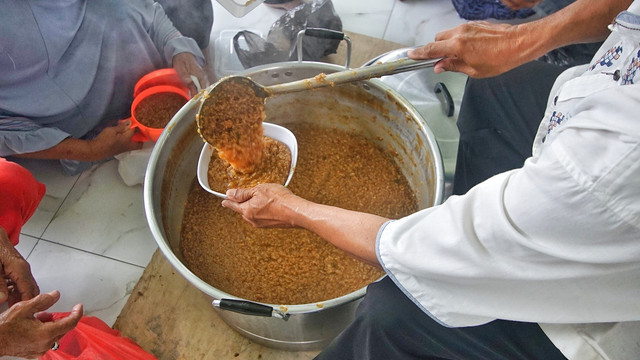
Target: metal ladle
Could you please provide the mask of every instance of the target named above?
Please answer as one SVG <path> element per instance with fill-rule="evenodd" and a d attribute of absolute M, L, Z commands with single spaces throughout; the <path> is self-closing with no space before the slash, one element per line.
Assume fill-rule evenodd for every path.
<path fill-rule="evenodd" d="M 207 139 L 203 130 L 203 122 L 206 123 L 206 116 L 202 116 L 202 109 L 211 99 L 215 99 L 224 92 L 224 88 L 229 85 L 233 86 L 238 85 L 247 89 L 247 93 L 252 90 L 256 97 L 265 100 L 269 97 L 275 95 L 302 91 L 311 89 L 337 85 L 415 70 L 425 68 L 432 67 L 442 58 L 425 60 L 414 60 L 407 57 L 391 62 L 376 64 L 360 68 L 343 70 L 338 72 L 327 74 L 322 73 L 311 78 L 285 83 L 268 86 L 263 86 L 244 76 L 228 76 L 221 79 L 202 92 L 203 96 L 196 117 L 198 131 L 207 143 L 213 139 Z"/>
<path fill-rule="evenodd" d="M 378 64 L 352 69 L 343 70 L 338 72 L 327 74 L 320 74 L 312 78 L 268 86 L 263 86 L 244 76 L 229 76 L 221 79 L 206 90 L 205 98 L 200 107 L 200 111 L 206 99 L 216 96 L 217 89 L 222 88 L 221 84 L 232 82 L 243 85 L 254 91 L 255 95 L 262 98 L 267 98 L 274 95 L 296 92 L 317 88 L 342 84 L 410 71 L 425 68 L 432 67 L 442 58 L 425 60 L 415 60 L 407 58 L 403 58 L 392 62 Z"/>
<path fill-rule="evenodd" d="M 207 100 L 217 96 L 217 92 L 224 88 L 223 84 L 227 85 L 233 83 L 246 87 L 248 91 L 253 91 L 255 96 L 264 100 L 273 95 L 289 93 L 342 84 L 410 71 L 434 66 L 441 59 L 415 60 L 407 58 L 403 58 L 392 62 L 372 65 L 355 69 L 344 70 L 326 75 L 321 73 L 315 77 L 286 83 L 268 86 L 263 86 L 244 76 L 230 76 L 223 78 L 205 90 L 196 118 L 200 134 L 203 136 L 201 112 Z M 213 150 L 210 144 L 205 144 L 198 162 L 199 183 L 204 189 L 221 198 L 227 198 L 224 194 L 212 190 L 208 185 L 206 175 L 210 154 Z M 294 137 L 287 145 L 293 154 L 297 154 L 297 142 Z M 287 182 L 288 183 L 295 169 L 294 163 L 292 163 Z M 269 126 L 280 127 L 276 123 Z M 277 131 L 282 133 L 284 129 Z"/>

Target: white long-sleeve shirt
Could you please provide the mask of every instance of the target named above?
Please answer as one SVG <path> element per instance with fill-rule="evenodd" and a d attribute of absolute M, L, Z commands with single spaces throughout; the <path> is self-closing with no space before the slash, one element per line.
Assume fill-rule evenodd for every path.
<path fill-rule="evenodd" d="M 566 71 L 554 85 L 546 112 L 534 142 L 533 155 L 522 168 L 497 175 L 471 189 L 466 195 L 451 197 L 443 204 L 386 224 L 379 233 L 377 243 L 378 258 L 390 277 L 424 312 L 446 326 L 472 326 L 498 319 L 537 322 L 558 348 L 570 359 L 640 359 L 640 197 L 640 38 L 640 2 L 634 1 L 629 10 L 618 16 L 611 35 L 589 66 Z"/>

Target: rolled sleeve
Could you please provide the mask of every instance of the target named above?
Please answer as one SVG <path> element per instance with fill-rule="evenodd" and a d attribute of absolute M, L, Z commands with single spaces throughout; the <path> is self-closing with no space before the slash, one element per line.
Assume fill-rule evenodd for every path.
<path fill-rule="evenodd" d="M 205 61 L 204 56 L 198 46 L 194 39 L 187 37 L 183 36 L 179 36 L 172 39 L 168 42 L 164 48 L 164 55 L 167 60 L 167 64 L 172 64 L 172 60 L 174 56 L 180 53 L 188 52 L 194 55 L 198 61 L 199 65 L 204 67 Z"/>
<path fill-rule="evenodd" d="M 65 139 L 71 136 L 71 135 L 57 128 L 41 127 L 25 119 L 23 120 L 11 119 L 0 120 L 0 156 L 9 156 L 19 154 L 35 152 L 48 149 L 55 146 Z"/>
<path fill-rule="evenodd" d="M 452 326 L 474 326 L 496 319 L 552 323 L 607 322 L 632 320 L 640 316 L 640 304 L 629 300 L 640 296 L 637 279 L 640 274 L 640 245 L 637 241 L 637 225 L 629 212 L 632 205 L 625 206 L 623 211 L 617 206 L 610 206 L 594 185 L 601 186 L 606 179 L 630 185 L 638 175 L 639 146 L 633 142 L 623 143 L 616 139 L 617 134 L 603 131 L 583 131 L 581 139 L 572 143 L 575 149 L 582 149 L 581 159 L 588 160 L 593 154 L 585 151 L 597 139 L 603 149 L 618 143 L 619 152 L 611 151 L 605 154 L 606 173 L 600 176 L 583 177 L 576 167 L 575 156 L 568 158 L 565 143 L 558 138 L 540 157 L 527 160 L 523 168 L 494 176 L 470 190 L 466 195 L 450 197 L 444 204 L 387 224 L 379 235 L 377 250 L 380 262 L 398 285 L 420 307 L 443 323 Z M 625 195 L 624 199 L 614 198 L 614 205 L 624 201 L 632 203 Z M 576 139 L 576 135 L 567 133 L 563 136 Z M 631 198 L 638 199 L 636 190 Z M 613 187 L 605 181 L 607 190 Z"/>

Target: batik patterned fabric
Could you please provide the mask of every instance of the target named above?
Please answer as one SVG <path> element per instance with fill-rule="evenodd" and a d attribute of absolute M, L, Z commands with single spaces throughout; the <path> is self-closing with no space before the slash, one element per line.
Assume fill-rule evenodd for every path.
<path fill-rule="evenodd" d="M 565 115 L 561 112 L 554 111 L 549 121 L 549 124 L 547 130 L 547 134 L 549 134 L 553 129 L 561 124 L 565 119 Z"/>
<path fill-rule="evenodd" d="M 609 46 L 605 47 L 606 51 L 601 56 L 594 59 L 587 68 L 586 72 L 597 82 L 601 82 L 598 88 L 603 89 L 609 86 L 618 86 L 633 85 L 637 73 L 640 66 L 640 51 L 637 49 L 640 43 L 640 16 L 632 14 L 628 12 L 623 12 L 616 17 L 615 23 L 611 27 L 612 30 L 621 34 L 622 38 L 616 42 L 612 42 Z M 546 135 L 556 131 L 571 118 L 571 113 L 558 109 L 550 113 L 546 129 Z M 547 142 L 550 136 L 544 136 L 541 142 Z"/>
<path fill-rule="evenodd" d="M 606 67 L 610 67 L 613 65 L 614 61 L 619 59 L 623 49 L 622 45 L 618 45 L 608 50 L 605 54 L 602 55 L 600 59 L 592 64 L 589 68 L 590 71 L 594 70 L 597 66 Z"/>
<path fill-rule="evenodd" d="M 634 84 L 634 81 L 633 81 L 637 71 L 640 66 L 640 50 L 632 60 L 627 68 L 626 73 L 622 76 L 621 83 L 623 85 Z"/>
<path fill-rule="evenodd" d="M 468 20 L 484 20 L 489 18 L 507 20 L 505 19 L 524 18 L 528 17 L 536 13 L 531 9 L 523 9 L 515 11 L 508 8 L 500 0 L 452 0 L 453 5 L 460 16 L 461 17 Z"/>

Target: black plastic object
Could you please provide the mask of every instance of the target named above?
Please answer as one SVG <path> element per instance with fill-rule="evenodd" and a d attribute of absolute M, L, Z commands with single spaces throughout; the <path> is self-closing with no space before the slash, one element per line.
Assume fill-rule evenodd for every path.
<path fill-rule="evenodd" d="M 266 39 L 252 32 L 245 30 L 241 31 L 234 37 L 233 44 L 240 63 L 246 68 L 270 63 L 293 60 L 298 60 L 296 43 L 298 32 L 310 28 L 318 28 L 342 31 L 342 23 L 333 6 L 331 0 L 312 0 L 289 10 L 272 25 Z M 304 38 L 302 43 L 303 55 L 303 60 L 316 61 L 336 52 L 341 39 L 321 37 L 312 35 Z M 243 47 L 239 41 L 242 36 L 246 42 L 246 47 Z"/>
<path fill-rule="evenodd" d="M 447 117 L 451 117 L 454 115 L 455 107 L 453 100 L 445 84 L 441 82 L 437 82 L 434 88 L 434 91 L 442 103 L 443 111 Z"/>
<path fill-rule="evenodd" d="M 273 313 L 273 308 L 269 306 L 264 305 L 248 301 L 241 300 L 225 299 L 221 299 L 218 306 L 222 309 L 236 312 L 244 314 L 257 316 L 272 317 Z"/>

